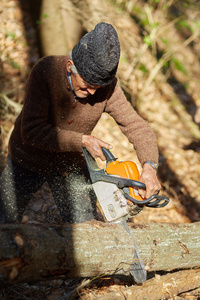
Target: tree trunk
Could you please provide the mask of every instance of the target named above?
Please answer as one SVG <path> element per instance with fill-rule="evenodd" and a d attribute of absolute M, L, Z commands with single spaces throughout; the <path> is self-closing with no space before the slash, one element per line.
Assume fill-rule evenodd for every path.
<path fill-rule="evenodd" d="M 78 42 L 84 33 L 81 23 L 74 12 L 75 8 L 70 0 L 43 0 L 42 2 L 40 20 L 41 20 L 40 27 L 40 41 L 42 53 L 44 56 L 49 55 L 68 55 L 72 49 L 74 45 Z"/>
<path fill-rule="evenodd" d="M 33 225 L 29 224 L 11 225 L 0 225 L 0 281 L 2 286 L 23 282 L 29 282 L 64 274 L 67 278 L 80 277 L 89 277 L 104 274 L 129 274 L 129 266 L 133 257 L 134 248 L 131 240 L 125 229 L 118 225 L 99 222 L 95 221 L 85 223 L 62 226 Z M 129 226 L 139 250 L 143 261 L 148 272 L 161 270 L 166 271 L 181 269 L 196 268 L 200 267 L 200 258 L 199 254 L 200 242 L 199 238 L 200 228 L 200 223 L 182 224 L 166 224 L 147 224 L 139 225 L 129 224 Z"/>

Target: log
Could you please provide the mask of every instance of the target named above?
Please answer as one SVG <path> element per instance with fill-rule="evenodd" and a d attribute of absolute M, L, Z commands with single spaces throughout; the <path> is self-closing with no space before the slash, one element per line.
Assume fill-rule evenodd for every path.
<path fill-rule="evenodd" d="M 39 280 L 52 278 L 61 274 L 68 278 L 97 276 L 101 274 L 129 274 L 129 267 L 133 257 L 134 249 L 131 239 L 125 230 L 120 226 L 116 224 L 111 224 L 94 221 L 78 224 L 71 224 L 63 226 L 55 225 L 50 226 L 46 225 L 21 224 L 19 225 L 0 225 L 0 285 L 3 286 L 25 282 L 31 282 Z M 200 268 L 200 257 L 199 252 L 200 242 L 199 238 L 200 230 L 200 223 L 196 223 L 180 224 L 152 224 L 144 224 L 136 225 L 129 222 L 129 227 L 133 235 L 143 261 L 148 272 L 157 271 L 168 271 L 180 269 Z"/>
<path fill-rule="evenodd" d="M 173 298 L 182 293 L 196 289 L 200 287 L 200 269 L 195 270 L 187 270 L 176 272 L 171 274 L 171 273 L 162 276 L 158 275 L 139 286 L 132 286 L 127 288 L 121 287 L 116 288 L 116 291 L 104 293 L 102 291 L 102 295 L 93 291 L 88 293 L 84 297 L 84 292 L 81 296 L 81 300 L 91 300 L 95 299 L 102 300 L 108 300 L 112 299 L 117 300 L 125 300 L 123 299 L 131 300 L 135 300 L 146 299 L 150 300 L 171 299 L 184 299 L 182 298 Z"/>

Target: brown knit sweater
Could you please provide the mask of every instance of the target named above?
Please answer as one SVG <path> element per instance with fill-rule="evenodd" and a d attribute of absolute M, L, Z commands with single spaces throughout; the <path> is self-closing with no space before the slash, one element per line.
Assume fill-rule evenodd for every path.
<path fill-rule="evenodd" d="M 91 95 L 84 99 L 80 99 L 75 103 L 74 95 L 70 87 L 67 75 L 66 64 L 68 56 L 49 56 L 41 59 L 34 67 L 29 77 L 27 84 L 23 108 L 20 114 L 16 120 L 14 129 L 11 136 L 9 144 L 9 153 L 15 163 L 22 167 L 41 174 L 48 174 L 53 171 L 57 171 L 61 173 L 71 171 L 84 162 L 81 149 L 81 139 L 83 134 L 90 135 L 101 116 L 103 112 L 109 113 L 115 120 L 122 131 L 133 145 L 141 164 L 148 160 L 158 162 L 158 152 L 156 140 L 154 133 L 146 121 L 143 120 L 136 112 L 126 98 L 116 79 L 108 86 L 99 88 L 93 96 Z"/>

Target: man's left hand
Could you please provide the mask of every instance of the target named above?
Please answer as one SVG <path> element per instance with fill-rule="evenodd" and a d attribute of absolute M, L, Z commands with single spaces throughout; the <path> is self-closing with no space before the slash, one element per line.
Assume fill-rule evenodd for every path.
<path fill-rule="evenodd" d="M 148 198 L 154 194 L 158 194 L 161 188 L 161 186 L 157 176 L 157 172 L 152 166 L 148 164 L 144 164 L 143 168 L 139 181 L 145 184 L 146 186 L 146 190 L 138 189 L 139 194 L 143 199 Z"/>

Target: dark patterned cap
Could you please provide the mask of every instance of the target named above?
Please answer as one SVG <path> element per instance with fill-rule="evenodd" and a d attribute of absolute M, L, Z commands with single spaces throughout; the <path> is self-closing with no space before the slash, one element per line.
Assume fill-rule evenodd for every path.
<path fill-rule="evenodd" d="M 120 56 L 120 44 L 118 38 L 117 32 L 112 25 L 107 23 L 102 22 L 97 24 L 93 30 L 82 37 L 80 41 L 75 45 L 72 51 L 72 59 L 81 77 L 87 82 L 94 85 L 103 86 L 110 84 L 113 80 L 116 74 Z"/>

